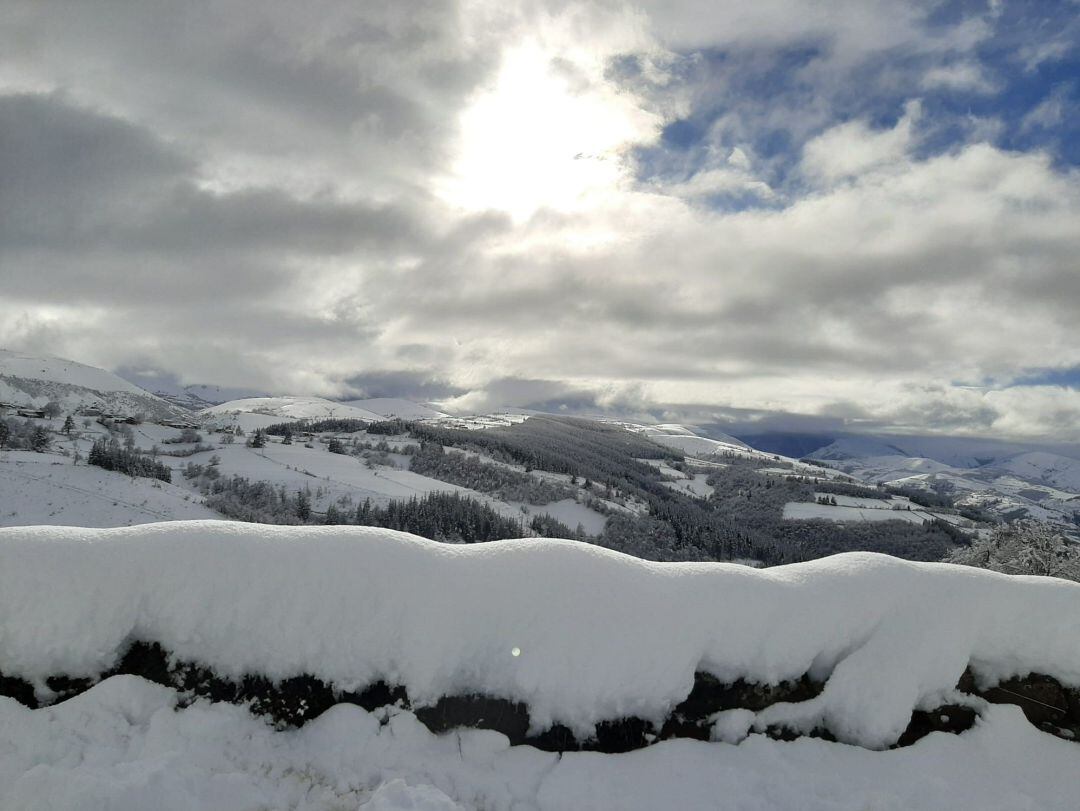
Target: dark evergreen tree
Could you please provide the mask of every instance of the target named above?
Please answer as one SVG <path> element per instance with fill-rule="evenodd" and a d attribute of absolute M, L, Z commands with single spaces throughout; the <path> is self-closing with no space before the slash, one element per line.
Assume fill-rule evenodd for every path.
<path fill-rule="evenodd" d="M 312 512 L 312 508 L 310 494 L 305 490 L 298 490 L 297 494 L 295 510 L 297 518 L 304 523 L 311 518 Z"/>
<path fill-rule="evenodd" d="M 46 451 L 50 447 L 52 438 L 50 432 L 42 426 L 36 426 L 30 434 L 29 442 L 31 450 L 40 453 Z"/>

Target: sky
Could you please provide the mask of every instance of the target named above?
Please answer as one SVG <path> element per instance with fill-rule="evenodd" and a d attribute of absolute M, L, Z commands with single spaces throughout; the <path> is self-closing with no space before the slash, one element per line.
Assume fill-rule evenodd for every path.
<path fill-rule="evenodd" d="M 0 0 L 0 347 L 61 355 L 148 381 L 334 397 L 401 396 L 474 412 L 513 406 L 794 429 L 821 427 L 1080 440 L 1080 2 L 809 0 L 617 2 L 438 0 L 407 2 L 64 2 Z"/>

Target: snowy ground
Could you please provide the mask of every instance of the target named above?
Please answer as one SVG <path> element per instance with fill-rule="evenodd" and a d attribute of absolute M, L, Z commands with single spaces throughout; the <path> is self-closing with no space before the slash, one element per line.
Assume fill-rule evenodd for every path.
<path fill-rule="evenodd" d="M 559 501 L 541 506 L 529 505 L 518 502 L 508 502 L 510 507 L 519 510 L 523 507 L 525 516 L 537 514 L 546 514 L 568 526 L 571 530 L 575 530 L 580 525 L 588 535 L 599 535 L 603 530 L 607 521 L 607 517 L 572 499 L 564 499 Z"/>
<path fill-rule="evenodd" d="M 202 702 L 178 711 L 174 692 L 134 677 L 116 677 L 55 708 L 30 711 L 10 699 L 0 698 L 0 806 L 7 811 L 108 809 L 114 811 L 264 811 L 271 808 L 310 811 L 659 811 L 693 809 L 737 809 L 741 811 L 958 811 L 1074 811 L 1080 791 L 1077 744 L 1058 740 L 1031 727 L 1014 706 L 990 706 L 980 724 L 960 737 L 937 732 L 908 748 L 883 753 L 809 739 L 784 744 L 755 734 L 738 744 L 671 741 L 629 754 L 546 753 L 527 747 L 508 747 L 505 736 L 489 731 L 462 731 L 434 737 L 409 713 L 376 716 L 350 705 L 337 706 L 299 731 L 276 731 L 238 706 Z"/>
<path fill-rule="evenodd" d="M 707 498 L 714 492 L 714 488 L 706 482 L 710 474 L 701 473 L 697 473 L 688 478 L 681 478 L 675 481 L 664 482 L 666 486 L 677 491 L 693 497 L 703 498 Z"/>
<path fill-rule="evenodd" d="M 201 498 L 181 486 L 144 478 L 136 479 L 83 464 L 73 465 L 71 459 L 57 455 L 5 450 L 0 456 L 0 526 L 16 526 L 32 524 L 103 527 L 122 526 L 170 520 L 221 518 L 217 513 L 201 505 Z"/>
<path fill-rule="evenodd" d="M 911 523 L 921 523 L 929 520 L 940 519 L 956 525 L 970 525 L 969 521 L 958 515 L 930 511 L 913 505 L 906 499 L 896 497 L 889 501 L 828 495 L 837 501 L 836 505 L 807 502 L 789 502 L 784 506 L 783 519 L 800 520 L 820 519 L 838 522 L 877 521 L 899 520 Z"/>
<path fill-rule="evenodd" d="M 809 502 L 788 502 L 784 507 L 783 518 L 790 520 L 804 520 L 817 519 L 842 522 L 877 521 L 899 520 L 914 523 L 921 523 L 932 518 L 931 514 L 922 511 L 910 510 L 901 510 L 820 504 Z"/>

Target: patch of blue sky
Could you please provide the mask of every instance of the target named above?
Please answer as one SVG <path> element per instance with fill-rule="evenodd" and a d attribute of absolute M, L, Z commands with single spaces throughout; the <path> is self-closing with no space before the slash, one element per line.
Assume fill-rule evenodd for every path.
<path fill-rule="evenodd" d="M 803 189 L 798 169 L 804 143 L 827 129 L 851 120 L 863 120 L 876 130 L 895 127 L 907 101 L 918 98 L 922 102 L 914 158 L 927 158 L 947 152 L 975 140 L 988 140 L 999 148 L 1024 152 L 1040 150 L 1049 154 L 1058 168 L 1080 166 L 1080 4 L 1067 0 L 1040 2 L 1004 2 L 996 16 L 988 15 L 985 2 L 957 2 L 938 5 L 924 21 L 929 37 L 980 14 L 990 33 L 969 52 L 950 56 L 896 49 L 871 55 L 845 74 L 816 71 L 816 63 L 829 57 L 829 43 L 813 42 L 780 48 L 705 49 L 683 56 L 678 79 L 693 101 L 688 115 L 667 125 L 658 144 L 636 151 L 638 171 L 642 180 L 684 181 L 712 167 L 736 146 L 752 153 L 755 173 L 787 199 L 797 199 Z M 929 69 L 961 63 L 977 70 L 980 81 L 958 85 L 923 83 Z M 720 195 L 715 202 L 720 208 L 777 204 L 754 195 Z"/>
<path fill-rule="evenodd" d="M 1008 387 L 1023 386 L 1057 386 L 1075 389 L 1080 389 L 1080 366 L 1052 369 L 1041 369 L 1029 370 L 1011 382 Z"/>

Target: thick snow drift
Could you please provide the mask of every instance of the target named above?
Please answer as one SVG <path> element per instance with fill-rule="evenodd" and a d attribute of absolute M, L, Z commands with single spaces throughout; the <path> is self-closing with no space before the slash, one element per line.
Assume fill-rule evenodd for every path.
<path fill-rule="evenodd" d="M 587 736 L 597 721 L 633 715 L 658 722 L 689 693 L 697 669 L 727 681 L 775 682 L 809 673 L 828 682 L 820 697 L 799 704 L 775 705 L 759 713 L 756 723 L 825 724 L 842 740 L 871 747 L 888 746 L 904 730 L 915 706 L 937 707 L 969 663 L 988 680 L 1037 671 L 1080 686 L 1080 585 L 1049 579 L 1021 578 L 941 564 L 917 564 L 863 552 L 763 571 L 727 564 L 656 564 L 572 541 L 528 539 L 467 546 L 447 545 L 376 528 L 256 526 L 206 520 L 107 530 L 36 527 L 0 529 L 0 672 L 37 681 L 54 674 L 92 675 L 108 669 L 132 640 L 157 641 L 182 659 L 205 663 L 226 677 L 255 672 L 275 679 L 310 673 L 345 689 L 359 689 L 379 679 L 405 686 L 416 706 L 472 691 L 526 702 L 537 728 L 558 721 Z"/>

